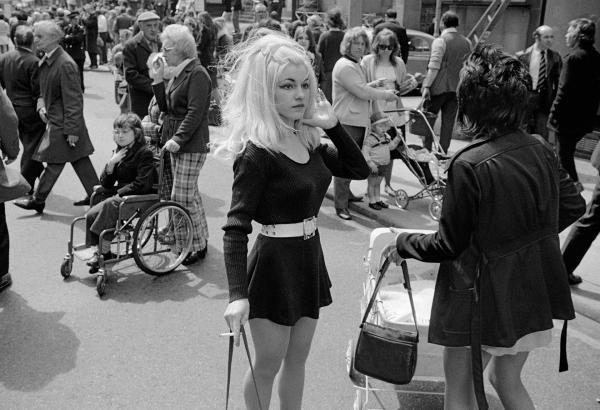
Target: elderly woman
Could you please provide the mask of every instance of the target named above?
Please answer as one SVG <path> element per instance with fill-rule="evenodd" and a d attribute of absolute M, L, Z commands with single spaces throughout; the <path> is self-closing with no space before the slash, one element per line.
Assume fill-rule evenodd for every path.
<path fill-rule="evenodd" d="M 358 145 L 362 147 L 366 131 L 370 125 L 371 105 L 371 100 L 398 101 L 394 90 L 381 90 L 373 87 L 379 82 L 367 83 L 364 71 L 360 64 L 362 57 L 369 48 L 369 42 L 367 34 L 362 28 L 357 27 L 347 30 L 340 45 L 340 52 L 343 56 L 336 63 L 332 73 L 333 85 L 333 108 L 341 124 Z M 360 197 L 354 197 L 350 192 L 350 180 L 343 178 L 334 178 L 334 197 L 336 212 L 341 219 L 348 220 L 352 219 L 348 209 L 348 200 L 361 201 Z"/>
<path fill-rule="evenodd" d="M 445 404 L 447 409 L 472 409 L 477 399 L 478 408 L 486 408 L 481 369 L 490 366 L 489 378 L 506 409 L 534 409 L 533 403 L 521 380 L 521 372 L 531 350 L 551 343 L 553 319 L 569 320 L 574 318 L 574 310 L 559 245 L 558 233 L 584 212 L 585 205 L 570 179 L 559 171 L 559 165 L 552 149 L 540 138 L 533 137 L 522 131 L 530 82 L 528 71 L 518 60 L 489 45 L 476 48 L 463 67 L 458 92 L 458 119 L 464 133 L 476 139 L 454 157 L 449 166 L 447 186 L 438 232 L 431 234 L 400 233 L 389 249 L 392 259 L 413 258 L 428 262 L 440 262 L 429 327 L 429 342 L 444 346 L 444 370 L 446 378 Z"/>
<path fill-rule="evenodd" d="M 171 25 L 166 27 L 161 36 L 164 61 L 160 58 L 155 59 L 151 73 L 153 81 L 152 87 L 158 105 L 164 114 L 161 142 L 170 155 L 165 163 L 165 172 L 161 197 L 168 198 L 179 203 L 188 209 L 193 223 L 193 241 L 190 253 L 183 263 L 187 265 L 192 264 L 205 257 L 207 250 L 208 228 L 200 194 L 198 188 L 198 177 L 209 150 L 207 146 L 209 141 L 208 114 L 211 92 L 211 81 L 207 73 L 198 60 L 195 40 L 187 27 L 180 25 Z M 166 85 L 164 80 L 165 64 L 173 68 L 173 77 Z"/>
<path fill-rule="evenodd" d="M 400 57 L 401 52 L 399 43 L 395 33 L 388 29 L 380 30 L 373 40 L 372 53 L 362 58 L 361 65 L 365 71 L 367 82 L 374 82 L 380 89 L 397 90 L 400 95 L 406 94 L 417 86 L 417 81 L 412 75 L 408 74 L 404 62 Z M 398 148 L 391 151 L 391 159 L 401 159 L 405 161 L 410 161 L 410 166 L 415 169 L 420 166 L 423 175 L 427 184 L 431 183 L 434 179 L 427 162 L 419 164 L 412 160 L 406 160 L 404 156 L 398 151 L 404 149 L 402 145 Z M 404 107 L 399 97 L 397 101 L 380 101 L 374 102 L 374 111 L 383 112 L 387 110 L 393 110 Z M 396 127 L 401 127 L 402 132 L 405 132 L 403 117 L 398 113 L 385 113 L 394 126 L 388 132 L 392 138 L 396 136 Z M 393 164 L 392 160 L 384 169 L 385 191 L 389 194 L 394 194 L 394 190 L 390 187 Z"/>

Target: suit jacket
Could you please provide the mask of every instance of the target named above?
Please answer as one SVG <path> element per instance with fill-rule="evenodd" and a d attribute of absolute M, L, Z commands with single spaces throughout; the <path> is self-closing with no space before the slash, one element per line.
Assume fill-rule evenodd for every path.
<path fill-rule="evenodd" d="M 105 167 L 100 178 L 100 182 L 103 187 L 109 189 L 114 189 L 116 184 L 116 191 L 120 196 L 149 194 L 153 191 L 153 183 L 156 179 L 156 170 L 154 166 L 154 159 L 153 154 L 145 142 L 136 142 L 128 151 L 123 160 L 116 164 L 112 172 L 108 174 Z"/>
<path fill-rule="evenodd" d="M 131 103 L 131 110 L 142 118 L 147 114 L 148 106 L 153 94 L 151 85 L 152 81 L 149 76 L 149 71 L 147 65 L 147 61 L 152 52 L 141 31 L 125 44 L 123 51 L 125 78 L 128 84 Z M 161 46 L 159 41 L 157 44 L 159 50 Z"/>
<path fill-rule="evenodd" d="M 82 25 L 76 24 L 68 24 L 64 29 L 64 33 L 65 35 L 62 42 L 64 49 L 73 59 L 77 61 L 81 60 L 85 60 L 85 31 Z"/>
<path fill-rule="evenodd" d="M 592 131 L 600 99 L 600 53 L 592 46 L 582 48 L 577 48 L 565 56 L 560 78 L 557 94 L 550 112 L 550 123 L 561 133 L 583 134 Z"/>
<path fill-rule="evenodd" d="M 165 121 L 181 121 L 176 130 L 173 134 L 167 124 L 163 125 L 163 137 L 171 138 L 180 145 L 180 152 L 198 152 L 205 153 L 209 152 L 207 145 L 209 141 L 208 114 L 212 88 L 210 78 L 205 68 L 204 68 L 197 59 L 190 62 L 167 88 L 164 82 L 152 86 L 157 103 L 162 112 L 167 114 Z"/>
<path fill-rule="evenodd" d="M 83 96 L 78 68 L 72 58 L 59 46 L 49 58 L 44 58 L 40 63 L 39 79 L 41 96 L 47 113 L 48 122 L 46 126 L 46 130 L 32 159 L 40 162 L 57 163 L 72 162 L 92 154 L 94 149 L 89 137 L 83 114 Z M 77 135 L 79 139 L 75 147 L 70 147 L 66 139 L 67 135 Z"/>
<path fill-rule="evenodd" d="M 4 87 L 9 98 L 14 106 L 29 107 L 35 107 L 40 93 L 39 86 L 39 60 L 32 51 L 18 47 L 18 48 L 0 56 L 0 84 Z"/>
<path fill-rule="evenodd" d="M 536 92 L 537 96 L 537 108 L 547 113 L 549 112 L 557 92 L 562 64 L 562 59 L 558 53 L 548 48 L 546 55 L 546 83 L 541 94 Z M 517 53 L 516 56 L 524 65 L 528 70 L 530 64 L 533 45 L 525 50 Z M 539 84 L 537 88 L 539 89 Z"/>
<path fill-rule="evenodd" d="M 408 59 L 409 49 L 409 42 L 405 27 L 404 29 L 398 22 L 394 21 L 385 21 L 376 25 L 374 29 L 373 36 L 374 37 L 382 30 L 387 28 L 396 34 L 400 47 L 400 55 L 404 63 L 406 63 Z"/>

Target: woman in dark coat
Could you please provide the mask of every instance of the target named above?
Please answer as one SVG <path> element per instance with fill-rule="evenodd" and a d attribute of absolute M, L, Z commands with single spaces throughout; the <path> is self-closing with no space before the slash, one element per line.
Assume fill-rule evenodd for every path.
<path fill-rule="evenodd" d="M 177 202 L 189 210 L 193 226 L 193 238 L 191 251 L 182 263 L 187 266 L 204 258 L 207 251 L 208 229 L 204 210 L 198 186 L 199 175 L 209 150 L 207 145 L 209 141 L 208 112 L 211 94 L 211 81 L 208 74 L 198 60 L 195 40 L 189 30 L 183 26 L 174 24 L 166 27 L 161 36 L 165 61 L 157 60 L 150 75 L 153 79 L 152 87 L 159 108 L 165 114 L 162 130 L 162 141 L 165 150 L 170 152 L 170 156 L 165 156 L 165 164 L 162 177 L 161 197 Z M 166 85 L 164 81 L 165 64 L 172 68 L 173 78 Z"/>
<path fill-rule="evenodd" d="M 141 121 L 135 113 L 120 114 L 113 123 L 113 137 L 117 146 L 113 155 L 106 165 L 100 178 L 102 188 L 101 193 L 106 199 L 92 206 L 86 214 L 87 233 L 86 244 L 90 246 L 97 246 L 99 242 L 99 236 L 102 231 L 115 226 L 119 213 L 119 206 L 125 196 L 147 194 L 152 192 L 156 174 L 154 166 L 153 154 L 147 145 L 143 134 Z M 103 254 L 104 259 L 113 259 L 110 250 L 110 243 L 104 242 L 98 252 Z M 89 273 L 95 273 L 98 268 L 97 260 L 87 263 L 92 267 Z"/>
<path fill-rule="evenodd" d="M 413 258 L 428 262 L 440 262 L 430 321 L 429 342 L 444 346 L 444 369 L 446 377 L 446 409 L 474 409 L 476 397 L 480 409 L 486 407 L 480 370 L 490 364 L 490 380 L 505 408 L 534 409 L 533 403 L 521 381 L 520 374 L 530 351 L 551 342 L 553 319 L 569 320 L 574 318 L 574 311 L 557 234 L 583 213 L 586 205 L 566 173 L 560 174 L 557 157 L 544 142 L 521 131 L 530 81 L 527 69 L 517 60 L 490 46 L 477 47 L 464 65 L 458 90 L 458 117 L 464 132 L 476 139 L 455 155 L 449 167 L 447 187 L 438 232 L 431 234 L 399 234 L 392 248 L 402 258 Z"/>

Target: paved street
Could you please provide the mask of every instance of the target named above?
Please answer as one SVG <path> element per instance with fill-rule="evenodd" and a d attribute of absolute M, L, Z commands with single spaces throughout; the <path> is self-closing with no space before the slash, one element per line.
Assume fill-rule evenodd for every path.
<path fill-rule="evenodd" d="M 232 171 L 231 162 L 208 157 L 199 182 L 210 230 L 208 258 L 189 269 L 181 268 L 172 274 L 157 278 L 141 273 L 131 260 L 116 266 L 103 300 L 96 295 L 94 276 L 88 274 L 84 263 L 75 260 L 72 277 L 64 282 L 59 272 L 69 234 L 69 222 L 85 210 L 71 206 L 85 195 L 71 167 L 67 166 L 47 202 L 45 213 L 41 217 L 7 204 L 7 219 L 11 237 L 11 270 L 15 285 L 0 295 L 0 409 L 224 409 L 226 373 L 227 341 L 217 335 L 227 330 L 222 315 L 227 303 L 227 284 L 223 262 L 221 229 L 229 206 Z M 319 229 L 332 282 L 334 303 L 323 310 L 307 368 L 304 408 L 308 410 L 350 410 L 354 399 L 354 390 L 346 372 L 345 354 L 348 341 L 357 335 L 364 274 L 362 260 L 371 230 L 379 225 L 376 221 L 356 213 L 353 222 L 344 222 L 336 217 L 331 201 L 325 200 L 319 218 Z M 525 369 L 525 381 L 539 409 L 600 409 L 596 401 L 600 394 L 600 324 L 580 315 L 569 327 L 570 372 L 558 374 L 558 329 L 550 347 L 534 351 Z M 118 112 L 113 99 L 112 75 L 102 72 L 86 72 L 85 117 L 96 151 L 91 160 L 99 172 L 113 150 L 112 121 Z M 238 349 L 235 356 L 233 387 L 233 409 L 243 409 L 240 382 L 246 364 L 242 350 Z M 427 199 L 403 211 L 410 221 L 423 221 L 422 227 L 436 228 L 427 214 Z M 599 281 L 597 263 L 586 259 L 587 278 Z M 441 374 L 440 362 L 435 367 L 421 370 Z M 600 292 L 590 291 L 589 298 L 600 299 Z M 403 179 L 397 174 L 394 183 L 399 186 Z M 600 245 L 596 243 L 593 251 L 596 256 Z M 270 408 L 279 408 L 276 399 Z"/>

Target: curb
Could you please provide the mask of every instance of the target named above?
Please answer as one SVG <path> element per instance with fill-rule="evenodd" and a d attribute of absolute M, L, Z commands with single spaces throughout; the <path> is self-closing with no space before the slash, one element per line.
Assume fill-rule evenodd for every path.
<path fill-rule="evenodd" d="M 571 287 L 571 293 L 574 306 L 576 313 L 594 321 L 600 324 L 600 299 L 594 296 L 600 294 L 600 289 L 596 286 L 584 280 L 583 284 L 575 287 Z M 383 226 L 391 226 L 399 228 L 414 228 L 414 226 L 404 226 L 399 223 L 398 219 L 388 215 L 384 212 L 378 211 L 373 211 L 366 207 L 350 202 L 348 208 L 352 211 L 376 222 Z M 331 188 L 326 193 L 325 197 L 333 201 L 334 196 Z"/>

